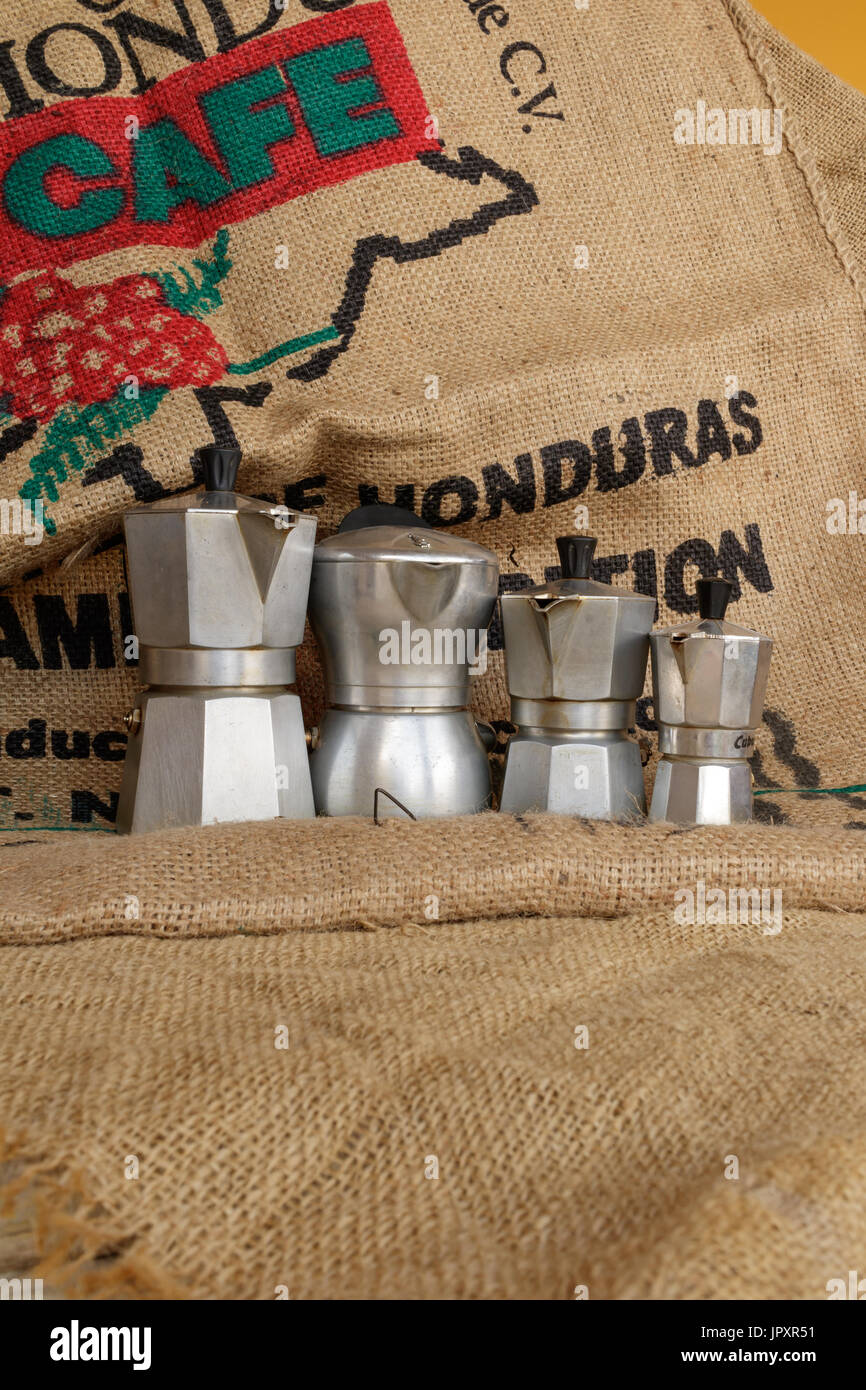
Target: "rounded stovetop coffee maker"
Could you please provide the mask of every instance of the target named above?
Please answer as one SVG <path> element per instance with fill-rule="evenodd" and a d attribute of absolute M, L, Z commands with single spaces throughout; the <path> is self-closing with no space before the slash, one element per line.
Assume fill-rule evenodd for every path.
<path fill-rule="evenodd" d="M 313 739 L 310 763 L 317 812 L 336 816 L 381 814 L 421 818 L 472 813 L 490 806 L 490 770 L 483 733 L 468 710 L 471 676 L 486 669 L 486 634 L 498 593 L 498 561 L 485 547 L 433 529 L 409 511 L 394 507 L 359 507 L 345 518 L 337 533 L 315 548 L 309 607 L 310 621 L 322 655 L 328 709 Z"/>

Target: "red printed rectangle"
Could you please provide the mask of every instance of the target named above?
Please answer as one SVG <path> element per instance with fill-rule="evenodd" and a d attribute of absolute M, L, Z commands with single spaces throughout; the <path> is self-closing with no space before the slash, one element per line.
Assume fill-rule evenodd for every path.
<path fill-rule="evenodd" d="M 219 227 L 240 221 L 319 188 L 344 182 L 370 171 L 413 160 L 423 149 L 437 148 L 424 98 L 389 7 L 384 0 L 273 32 L 166 77 L 141 96 L 75 98 L 0 126 L 0 274 L 7 280 L 24 270 L 70 264 L 124 246 L 147 244 L 196 247 Z"/>

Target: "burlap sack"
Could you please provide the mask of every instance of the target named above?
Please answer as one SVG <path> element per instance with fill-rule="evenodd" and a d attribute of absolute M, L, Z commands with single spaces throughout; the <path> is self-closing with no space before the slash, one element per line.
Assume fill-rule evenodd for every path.
<path fill-rule="evenodd" d="M 866 1072 L 862 1044 L 866 927 L 862 835 L 760 827 L 729 832 L 582 826 L 553 817 L 506 818 L 488 814 L 469 837 L 464 821 L 374 827 L 363 821 L 221 829 L 122 840 L 106 835 L 52 837 L 53 878 L 44 884 L 44 837 L 0 851 L 3 890 L 0 1083 L 8 1211 L 29 1222 L 48 1288 L 104 1296 L 260 1298 L 459 1297 L 622 1298 L 827 1298 L 829 1283 L 863 1267 L 866 1220 Z M 683 922 L 675 907 L 677 884 L 761 884 L 782 897 L 777 921 Z"/>
<path fill-rule="evenodd" d="M 7 6 L 0 82 L 11 112 L 0 129 L 5 295 L 0 301 L 4 497 L 43 501 L 51 529 L 37 548 L 5 522 L 0 541 L 0 942 L 0 1105 L 8 1212 L 32 1228 L 33 1254 L 57 1286 L 97 1293 L 244 1297 L 397 1296 L 827 1297 L 828 1282 L 863 1267 L 866 1154 L 861 1066 L 863 827 L 866 774 L 860 747 L 862 541 L 857 524 L 864 433 L 864 100 L 795 52 L 739 0 L 571 5 L 294 1 L 264 17 L 264 3 L 89 7 L 59 0 L 48 24 L 32 5 Z M 777 639 L 755 770 L 759 824 L 731 832 L 636 829 L 490 816 L 440 825 L 352 822 L 217 829 L 119 842 L 111 832 L 134 677 L 119 522 L 125 506 L 192 485 L 197 447 L 211 438 L 244 446 L 243 489 L 317 510 L 323 535 L 359 500 L 396 498 L 498 551 L 506 587 L 540 580 L 554 561 L 553 537 L 577 525 L 600 535 L 598 574 L 657 594 L 662 621 L 693 612 L 695 577 L 721 571 L 738 583 L 734 616 Z M 262 72 L 289 74 L 286 104 L 295 132 L 263 150 L 228 83 Z M 713 108 L 783 115 L 781 147 L 675 141 Z M 678 892 L 781 892 L 780 921 L 677 917 Z M 323 61 L 340 43 L 372 62 L 365 132 L 338 110 Z M 497 634 L 476 707 L 506 728 L 508 707 Z M 309 718 L 322 701 L 316 655 L 307 641 L 298 681 Z M 72 174 L 38 164 L 44 142 L 57 138 Z M 827 530 L 831 499 L 843 503 L 845 533 Z M 643 700 L 638 731 L 651 738 L 651 702 Z"/>
<path fill-rule="evenodd" d="M 575 5 L 290 1 L 265 13 L 265 3 L 117 5 L 104 13 L 59 0 L 47 29 L 31 4 L 6 7 L 7 54 L 0 75 L 10 112 L 0 131 L 0 175 L 6 191 L 0 234 L 7 292 L 0 303 L 3 487 L 8 502 L 42 502 L 48 531 L 38 547 L 21 534 L 0 534 L 0 725 L 0 823 L 15 828 L 112 824 L 134 676 L 124 640 L 132 631 L 118 534 L 124 507 L 193 484 L 196 447 L 212 438 L 244 446 L 243 489 L 316 509 L 323 535 L 361 498 L 396 499 L 497 550 L 506 588 L 540 580 L 555 563 L 554 536 L 578 525 L 600 535 L 598 574 L 658 595 L 663 621 L 693 613 L 695 576 L 722 571 L 737 583 L 735 617 L 775 636 L 777 645 L 755 773 L 760 786 L 840 788 L 866 781 L 859 743 L 861 535 L 828 533 L 826 504 L 858 490 L 864 446 L 863 146 L 866 100 L 799 55 L 738 0 Z M 829 798 L 763 800 L 765 817 L 860 822 L 866 803 Z M 751 141 L 736 112 L 767 113 L 768 144 L 701 144 L 700 103 Z M 492 663 L 476 697 L 479 712 L 504 724 L 509 716 L 497 628 Z M 302 658 L 302 692 L 311 718 L 320 695 L 315 655 Z M 354 115 L 332 74 L 371 62 L 346 88 L 369 107 Z M 637 719 L 649 736 L 653 712 L 646 698 Z"/>

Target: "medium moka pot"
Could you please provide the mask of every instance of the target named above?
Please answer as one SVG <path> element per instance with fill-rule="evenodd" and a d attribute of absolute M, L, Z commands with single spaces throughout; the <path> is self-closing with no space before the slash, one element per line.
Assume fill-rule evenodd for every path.
<path fill-rule="evenodd" d="M 124 518 L 132 605 L 140 653 L 140 677 L 145 688 L 128 719 L 129 739 L 118 810 L 120 832 L 315 815 L 299 696 L 290 690 L 295 680 L 295 649 L 302 641 L 316 527 L 316 518 L 234 493 L 241 451 L 209 447 L 200 452 L 206 476 L 203 491 L 164 499 L 127 512 Z"/>
<path fill-rule="evenodd" d="M 315 549 L 308 614 L 323 660 L 328 708 L 318 731 L 313 731 L 310 764 L 317 812 L 331 816 L 374 815 L 374 804 L 382 816 L 437 817 L 473 813 L 489 807 L 491 796 L 489 760 L 482 732 L 469 712 L 470 678 L 486 667 L 486 631 L 494 610 L 498 586 L 497 558 L 484 547 L 433 529 L 410 512 L 394 507 L 361 507 L 344 519 L 337 534 L 321 542 Z"/>
<path fill-rule="evenodd" d="M 645 683 L 649 635 L 655 611 L 655 599 L 589 578 L 596 538 L 568 535 L 557 540 L 563 577 L 552 583 L 502 595 L 501 602 L 512 719 L 518 730 L 509 741 L 500 810 L 509 813 L 539 810 L 597 819 L 633 818 L 646 812 L 640 747 L 627 731 L 634 725 L 636 703 Z"/>
<path fill-rule="evenodd" d="M 661 757 L 658 765 L 650 812 L 650 820 L 705 824 L 725 824 L 749 821 L 752 815 L 752 782 L 749 761 L 755 746 L 755 732 L 761 720 L 772 649 L 772 639 L 724 620 L 732 585 L 725 579 L 704 579 L 697 581 L 699 620 L 652 632 L 650 639 L 655 713 Z"/>

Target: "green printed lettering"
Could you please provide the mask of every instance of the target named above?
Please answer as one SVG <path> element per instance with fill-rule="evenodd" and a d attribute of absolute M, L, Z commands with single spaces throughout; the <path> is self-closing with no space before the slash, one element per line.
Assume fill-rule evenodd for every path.
<path fill-rule="evenodd" d="M 355 38 L 317 49 L 288 60 L 284 66 L 298 98 L 317 150 L 323 156 L 333 156 L 399 136 L 402 131 L 393 113 L 382 104 L 385 98 L 373 74 L 360 74 L 359 70 L 371 67 L 370 52 L 362 39 Z M 358 115 L 359 109 L 377 104 L 381 109 Z"/>
<path fill-rule="evenodd" d="M 93 141 L 77 134 L 68 133 L 53 136 L 22 151 L 8 169 L 3 186 L 4 200 L 9 214 L 28 232 L 47 237 L 75 236 L 104 226 L 115 218 L 122 209 L 125 195 L 121 188 L 82 189 L 77 203 L 69 207 L 62 206 L 49 196 L 44 186 L 47 174 L 53 169 L 65 168 L 78 178 L 102 178 L 115 174 L 115 168 L 106 151 Z"/>
<path fill-rule="evenodd" d="M 208 160 L 172 119 L 165 118 L 140 130 L 139 137 L 134 143 L 135 217 L 138 222 L 167 222 L 174 208 L 187 200 L 193 200 L 201 206 L 209 206 L 231 192 L 231 186 L 215 165 Z"/>
<path fill-rule="evenodd" d="M 251 109 L 265 100 L 286 94 L 286 82 L 278 66 L 274 65 L 228 83 L 204 94 L 201 102 L 235 189 L 242 189 L 273 176 L 275 171 L 268 147 L 294 136 L 294 124 L 286 106 L 278 102 L 256 110 Z"/>

